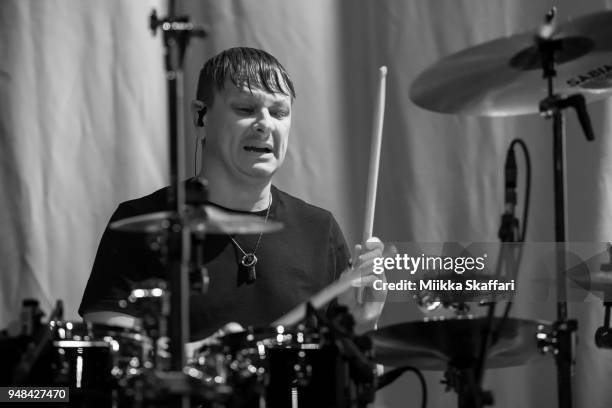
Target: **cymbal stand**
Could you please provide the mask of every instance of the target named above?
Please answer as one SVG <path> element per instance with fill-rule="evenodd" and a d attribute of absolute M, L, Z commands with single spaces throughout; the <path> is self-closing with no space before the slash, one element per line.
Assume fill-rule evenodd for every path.
<path fill-rule="evenodd" d="M 446 391 L 453 390 L 457 393 L 458 408 L 480 408 L 489 405 L 493 405 L 493 396 L 491 392 L 483 390 L 478 383 L 476 376 L 477 368 L 473 361 L 467 365 L 462 362 L 456 362 L 450 361 L 444 374 L 444 378 L 441 382 L 446 385 Z"/>
<path fill-rule="evenodd" d="M 595 336 L 595 343 L 598 348 L 612 349 L 612 329 L 610 325 L 610 313 L 612 306 L 612 301 L 604 301 L 603 303 L 605 308 L 604 321 L 603 326 L 599 327 L 596 331 Z"/>
<path fill-rule="evenodd" d="M 610 325 L 611 321 L 610 321 L 612 305 L 612 290 L 608 289 L 603 292 L 604 320 L 603 325 L 598 328 L 595 333 L 595 343 L 598 348 L 612 349 L 612 329 Z M 608 251 L 610 258 L 610 262 L 600 265 L 600 271 L 607 273 L 612 273 L 612 245 L 608 243 Z"/>
<path fill-rule="evenodd" d="M 487 308 L 486 320 L 482 332 L 481 341 L 478 354 L 473 367 L 459 370 L 455 367 L 455 372 L 459 381 L 456 388 L 459 400 L 459 407 L 481 408 L 494 402 L 492 393 L 482 387 L 488 348 L 497 341 L 497 337 L 507 318 L 507 313 L 497 327 L 493 328 L 493 323 L 497 301 L 491 300 L 484 303 Z M 516 259 L 514 243 L 519 242 L 519 221 L 514 214 L 514 206 L 516 202 L 516 192 L 506 192 L 511 202 L 511 209 L 505 211 L 501 219 L 501 223 L 498 235 L 501 241 L 500 252 L 497 263 L 495 276 L 501 276 L 504 266 L 506 274 L 516 275 L 520 254 Z M 515 180 L 513 188 L 517 187 Z"/>
<path fill-rule="evenodd" d="M 168 228 L 168 254 L 170 277 L 170 355 L 170 370 L 176 374 L 182 373 L 186 363 L 184 344 L 189 338 L 189 310 L 188 306 L 189 292 L 188 275 L 191 249 L 190 244 L 191 235 L 189 226 L 185 219 L 185 193 L 183 184 L 185 163 L 184 154 L 183 99 L 183 59 L 189 39 L 193 36 L 205 37 L 205 30 L 189 22 L 189 17 L 175 15 L 175 2 L 170 0 L 168 16 L 159 19 L 154 9 L 148 21 L 154 36 L 159 28 L 162 32 L 165 49 L 166 78 L 168 89 L 169 140 L 170 178 L 171 185 L 168 196 L 168 206 L 174 213 Z M 172 400 L 173 406 L 190 407 L 189 397 L 183 393 Z"/>
<path fill-rule="evenodd" d="M 587 140 L 592 141 L 594 137 L 587 111 L 584 96 L 578 94 L 563 96 L 554 93 L 554 79 L 556 75 L 555 64 L 555 54 L 562 49 L 562 41 L 553 39 L 553 30 L 545 30 L 546 27 L 553 28 L 553 22 L 556 12 L 554 8 L 547 14 L 543 29 L 535 39 L 536 45 L 540 54 L 543 73 L 543 78 L 547 79 L 548 91 L 548 96 L 540 102 L 539 110 L 542 116 L 553 119 L 554 202 L 555 210 L 555 241 L 562 244 L 560 250 L 556 251 L 556 267 L 558 272 L 557 283 L 557 320 L 554 324 L 554 335 L 556 339 L 554 351 L 557 366 L 558 400 L 559 408 L 571 408 L 573 404 L 572 386 L 575 334 L 578 322 L 574 319 L 568 319 L 567 294 L 565 275 L 567 268 L 567 262 L 566 258 L 567 248 L 565 228 L 566 224 L 566 215 L 565 204 L 567 199 L 566 195 L 565 162 L 565 120 L 563 111 L 569 107 L 575 109 Z M 542 33 L 546 31 L 551 31 L 547 34 Z"/>

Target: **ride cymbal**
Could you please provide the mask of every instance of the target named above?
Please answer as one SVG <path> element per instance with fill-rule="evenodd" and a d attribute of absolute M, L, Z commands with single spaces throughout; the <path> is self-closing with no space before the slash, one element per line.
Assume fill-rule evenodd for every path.
<path fill-rule="evenodd" d="M 539 102 L 548 96 L 547 82 L 542 76 L 541 60 L 536 43 L 534 31 L 494 40 L 467 49 L 446 57 L 428 68 L 417 77 L 410 88 L 410 97 L 416 104 L 425 109 L 442 113 L 490 116 L 512 116 L 539 112 Z M 583 94 L 587 103 L 604 98 L 612 93 L 612 11 L 605 11 L 577 18 L 558 25 L 551 38 L 560 48 L 555 55 L 556 76 L 554 82 L 554 87 L 558 95 Z"/>
<path fill-rule="evenodd" d="M 389 326 L 368 333 L 373 341 L 376 362 L 385 365 L 397 367 L 410 366 L 425 370 L 446 370 L 449 365 L 459 368 L 471 367 L 477 360 L 486 318 L 452 318 L 435 320 L 408 322 Z M 550 324 L 531 320 L 508 318 L 501 327 L 497 336 L 498 340 L 489 347 L 485 367 L 496 368 L 523 365 L 540 355 L 536 334 L 548 328 Z M 502 318 L 493 318 L 493 329 L 499 328 Z"/>

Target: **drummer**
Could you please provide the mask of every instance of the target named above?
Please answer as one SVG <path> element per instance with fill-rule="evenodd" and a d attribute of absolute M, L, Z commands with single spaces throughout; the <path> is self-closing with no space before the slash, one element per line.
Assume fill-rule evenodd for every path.
<path fill-rule="evenodd" d="M 284 161 L 288 146 L 295 92 L 293 83 L 284 67 L 271 55 L 261 50 L 249 48 L 231 48 L 220 53 L 206 62 L 200 73 L 196 96 L 191 106 L 194 126 L 203 146 L 200 177 L 208 181 L 208 204 L 232 213 L 256 215 L 267 221 L 281 221 L 285 228 L 271 234 L 227 235 L 209 235 L 205 237 L 202 256 L 210 277 L 208 292 L 190 294 L 190 324 L 192 340 L 207 338 L 223 327 L 232 331 L 248 326 L 264 327 L 339 278 L 342 273 L 349 273 L 350 254 L 341 230 L 330 212 L 309 204 L 278 189 L 272 183 L 273 177 Z M 144 280 L 152 278 L 168 279 L 161 254 L 151 250 L 152 246 L 138 234 L 122 234 L 106 228 L 78 311 L 86 321 L 111 325 L 138 326 L 139 314 L 127 300 L 131 290 Z M 361 302 L 364 288 L 351 288 L 338 300 L 347 306 L 358 323 L 358 331 L 370 329 L 382 310 L 383 302 Z M 144 197 L 122 203 L 111 217 L 111 221 L 167 209 L 167 187 Z M 353 265 L 366 270 L 374 257 L 383 255 L 383 243 L 374 239 L 355 247 Z M 185 184 L 189 195 L 192 183 Z"/>

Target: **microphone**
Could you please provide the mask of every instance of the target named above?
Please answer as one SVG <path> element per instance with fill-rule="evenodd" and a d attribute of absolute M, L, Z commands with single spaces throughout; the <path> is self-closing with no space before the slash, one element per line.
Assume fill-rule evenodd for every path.
<path fill-rule="evenodd" d="M 502 242 L 516 242 L 518 226 L 518 221 L 515 217 L 515 209 L 517 201 L 516 187 L 517 185 L 517 169 L 516 160 L 513 148 L 513 144 L 511 144 L 506 157 L 504 172 L 505 176 L 505 209 L 501 219 L 501 224 L 498 232 L 498 236 Z"/>
<path fill-rule="evenodd" d="M 505 213 L 514 215 L 517 201 L 516 187 L 517 185 L 517 173 L 518 173 L 514 151 L 511 145 L 507 153 L 505 164 Z"/>

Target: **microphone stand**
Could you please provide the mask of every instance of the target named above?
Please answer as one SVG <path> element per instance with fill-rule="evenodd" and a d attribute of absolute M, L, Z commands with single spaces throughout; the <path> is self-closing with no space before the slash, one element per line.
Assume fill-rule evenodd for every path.
<path fill-rule="evenodd" d="M 191 250 L 191 236 L 190 225 L 186 222 L 185 205 L 185 189 L 183 184 L 185 163 L 184 153 L 183 100 L 183 60 L 186 48 L 191 36 L 205 37 L 204 30 L 189 22 L 189 17 L 175 15 L 175 2 L 170 0 L 168 16 L 159 19 L 154 9 L 149 20 L 149 26 L 155 36 L 158 29 L 162 31 L 165 48 L 165 61 L 168 92 L 170 181 L 171 185 L 168 196 L 168 207 L 173 213 L 167 230 L 168 236 L 168 251 L 170 282 L 170 331 L 171 335 L 169 348 L 171 357 L 170 370 L 177 377 L 181 376 L 186 363 L 184 344 L 189 340 L 189 265 Z M 189 395 L 180 394 L 171 398 L 172 405 L 186 408 L 190 406 Z"/>
<path fill-rule="evenodd" d="M 611 324 L 612 294 L 612 289 L 605 289 L 603 295 L 604 317 L 603 325 L 596 330 L 594 338 L 596 346 L 599 348 L 608 349 L 612 349 L 612 329 Z M 610 259 L 608 263 L 600 264 L 600 271 L 606 273 L 612 273 L 612 245 L 609 243 L 607 248 Z"/>
<path fill-rule="evenodd" d="M 512 144 L 507 156 L 505 167 L 505 195 L 506 209 L 502 215 L 498 236 L 501 242 L 500 252 L 496 268 L 496 276 L 500 276 L 505 261 L 507 273 L 514 274 L 517 264 L 514 258 L 514 248 L 511 244 L 519 241 L 519 222 L 514 213 L 517 200 L 516 190 L 517 180 L 517 174 L 516 163 Z M 485 323 L 482 330 L 482 338 L 472 374 L 464 370 L 463 377 L 466 382 L 464 388 L 470 389 L 471 393 L 459 396 L 460 406 L 479 408 L 494 404 L 493 396 L 490 391 L 484 390 L 482 386 L 484 375 L 487 352 L 491 344 L 496 342 L 496 338 L 504 323 L 503 319 L 496 331 L 492 327 L 497 303 L 494 299 L 486 302 L 487 312 Z"/>
<path fill-rule="evenodd" d="M 563 110 L 571 106 L 575 109 L 587 141 L 595 140 L 586 108 L 584 95 L 576 94 L 565 97 L 555 94 L 553 80 L 556 75 L 555 64 L 555 54 L 563 48 L 562 39 L 554 39 L 550 36 L 537 36 L 535 42 L 540 54 L 543 73 L 548 85 L 548 96 L 540 102 L 540 112 L 542 116 L 553 119 L 554 198 L 555 208 L 555 241 L 561 244 L 561 248 L 556 251 L 556 267 L 558 271 L 557 284 L 557 320 L 552 328 L 556 339 L 555 356 L 557 366 L 558 402 L 560 408 L 571 408 L 573 404 L 572 383 L 573 373 L 575 333 L 578 324 L 576 319 L 568 319 L 567 291 L 565 275 L 567 268 L 567 262 L 566 258 L 567 246 L 565 229 L 566 223 L 566 213 L 565 209 L 566 197 L 565 158 L 565 121 Z M 557 10 L 553 8 L 547 15 L 545 25 L 551 25 Z"/>

